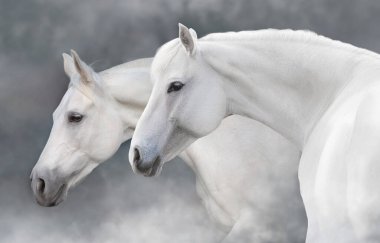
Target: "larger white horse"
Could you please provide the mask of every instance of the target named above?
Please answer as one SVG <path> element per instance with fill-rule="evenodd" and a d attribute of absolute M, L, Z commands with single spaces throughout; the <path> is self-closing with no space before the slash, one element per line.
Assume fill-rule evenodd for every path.
<path fill-rule="evenodd" d="M 162 46 L 156 55 L 152 64 L 151 75 L 154 85 L 148 104 L 138 124 L 131 144 L 130 159 L 132 166 L 142 173 L 154 175 L 165 161 L 169 160 L 197 139 L 208 134 L 218 127 L 224 117 L 233 114 L 239 114 L 262 122 L 289 139 L 303 152 L 299 172 L 301 191 L 309 222 L 307 242 L 380 242 L 380 65 L 380 57 L 375 53 L 323 37 L 311 32 L 286 30 L 268 30 L 211 34 L 198 40 L 195 31 L 180 24 L 179 37 Z"/>
<path fill-rule="evenodd" d="M 196 175 L 197 190 L 211 216 L 225 232 L 230 232 L 224 242 L 304 242 L 306 235 L 306 216 L 300 195 L 297 174 L 300 152 L 287 140 L 259 122 L 237 116 L 233 116 L 224 121 L 219 129 L 190 146 L 180 157 L 193 169 Z M 97 74 L 73 52 L 73 58 L 64 54 L 64 70 L 71 80 L 68 90 L 53 115 L 54 123 L 49 139 L 38 161 L 31 174 L 33 191 L 38 203 L 44 206 L 55 206 L 65 199 L 69 189 L 88 174 L 98 165 L 113 155 L 122 142 L 131 138 L 134 129 L 148 99 L 152 86 L 149 77 L 150 59 L 144 59 L 120 65 Z"/>

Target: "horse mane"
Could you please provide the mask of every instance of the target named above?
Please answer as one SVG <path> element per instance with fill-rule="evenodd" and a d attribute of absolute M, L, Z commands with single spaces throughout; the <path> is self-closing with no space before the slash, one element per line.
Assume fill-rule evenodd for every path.
<path fill-rule="evenodd" d="M 104 70 L 98 73 L 102 76 L 111 73 L 118 73 L 127 71 L 128 69 L 137 68 L 144 68 L 150 65 L 153 59 L 154 58 L 142 58 L 135 60 L 120 64 L 116 66 L 114 66 L 108 69 Z"/>
<path fill-rule="evenodd" d="M 321 36 L 314 32 L 309 30 L 302 30 L 282 29 L 284 30 L 276 29 L 263 29 L 261 30 L 255 30 L 241 31 L 235 32 L 233 31 L 217 33 L 211 33 L 201 38 L 201 40 L 212 41 L 244 41 L 253 39 L 257 40 L 258 39 L 273 39 L 278 39 L 305 40 L 316 37 L 320 37 L 324 38 L 329 39 L 329 38 Z"/>
<path fill-rule="evenodd" d="M 368 56 L 376 59 L 380 59 L 379 55 L 369 50 L 357 47 L 353 45 L 329 38 L 308 30 L 295 30 L 287 29 L 283 30 L 275 29 L 262 29 L 264 30 L 245 31 L 235 32 L 213 33 L 207 35 L 199 39 L 198 40 L 199 44 L 210 42 L 231 42 L 232 45 L 241 42 L 259 42 L 263 41 L 272 42 L 278 42 L 303 43 L 313 45 L 324 46 L 333 48 L 335 50 L 341 50 L 364 56 Z M 153 61 L 152 69 L 164 70 L 181 48 L 180 42 L 178 38 L 176 38 L 166 43 L 158 49 L 155 59 L 161 60 L 157 66 Z"/>
<path fill-rule="evenodd" d="M 122 74 L 126 72 L 130 72 L 132 70 L 138 70 L 144 68 L 151 65 L 153 58 L 141 58 L 132 61 L 126 62 L 102 71 L 100 72 L 95 72 L 91 66 L 89 64 L 88 66 L 94 73 L 98 75 L 98 77 L 102 79 L 102 82 L 98 82 L 95 86 L 97 85 L 99 86 L 103 86 L 104 84 L 103 82 L 107 82 L 107 80 L 109 80 L 111 75 L 118 74 Z M 84 94 L 88 94 L 88 87 L 82 83 L 81 78 L 81 77 L 76 78 L 78 79 L 70 79 L 70 81 L 68 87 L 74 87 L 79 90 Z"/>
<path fill-rule="evenodd" d="M 200 41 L 220 41 L 224 42 L 253 41 L 279 41 L 290 42 L 309 43 L 315 45 L 319 45 L 330 46 L 336 49 L 346 50 L 352 52 L 374 56 L 379 57 L 376 53 L 370 51 L 359 47 L 323 36 L 309 30 L 298 30 L 286 29 L 282 30 L 276 29 L 262 29 L 264 30 L 246 31 L 235 32 L 215 33 L 209 34 L 201 38 L 200 37 Z"/>

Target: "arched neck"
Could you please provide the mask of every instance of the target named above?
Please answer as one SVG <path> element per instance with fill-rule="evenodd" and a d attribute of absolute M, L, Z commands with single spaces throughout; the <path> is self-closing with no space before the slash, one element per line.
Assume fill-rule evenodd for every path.
<path fill-rule="evenodd" d="M 370 52 L 346 44 L 326 39 L 317 42 L 284 39 L 282 42 L 280 33 L 276 39 L 272 34 L 270 39 L 261 38 L 257 40 L 253 39 L 242 41 L 199 41 L 203 58 L 220 77 L 228 99 L 228 113 L 241 115 L 255 119 L 269 126 L 297 145 L 301 150 L 310 131 L 342 89 L 352 80 L 361 60 L 367 55 L 373 58 L 373 54 L 369 55 Z"/>
<path fill-rule="evenodd" d="M 140 59 L 113 67 L 102 72 L 100 74 L 103 80 L 104 80 L 106 92 L 111 95 L 113 99 L 110 105 L 114 107 L 115 112 L 117 112 L 124 126 L 124 141 L 131 139 L 139 119 L 148 101 L 152 87 L 150 80 L 150 69 L 152 58 L 147 58 L 145 59 Z"/>

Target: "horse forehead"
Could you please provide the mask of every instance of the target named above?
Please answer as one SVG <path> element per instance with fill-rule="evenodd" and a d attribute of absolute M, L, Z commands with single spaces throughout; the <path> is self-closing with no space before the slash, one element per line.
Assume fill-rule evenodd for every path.
<path fill-rule="evenodd" d="M 187 79 L 192 76 L 194 69 L 192 68 L 192 64 L 191 60 L 188 60 L 189 57 L 185 54 L 183 55 L 177 55 L 172 59 L 171 63 L 164 68 L 162 68 L 158 70 L 152 70 L 151 80 L 153 84 L 157 83 L 162 84 L 167 84 L 176 81 L 186 82 Z"/>
<path fill-rule="evenodd" d="M 151 67 L 152 73 L 156 75 L 159 74 L 163 74 L 167 71 L 168 67 L 173 65 L 172 64 L 176 61 L 178 61 L 178 58 L 182 56 L 181 47 L 178 39 L 175 39 L 163 45 L 158 51 L 155 56 Z"/>
<path fill-rule="evenodd" d="M 79 108 L 83 109 L 88 107 L 93 104 L 93 103 L 92 99 L 79 90 L 72 86 L 66 91 L 66 92 L 57 108 L 56 109 L 53 114 L 53 117 L 58 116 L 63 112 L 64 112 L 71 109 L 79 109 Z"/>
<path fill-rule="evenodd" d="M 53 113 L 53 117 L 54 119 L 58 117 L 67 106 L 68 102 L 69 101 L 72 94 L 72 90 L 71 87 L 69 87 L 64 95 L 61 100 L 59 104 Z"/>

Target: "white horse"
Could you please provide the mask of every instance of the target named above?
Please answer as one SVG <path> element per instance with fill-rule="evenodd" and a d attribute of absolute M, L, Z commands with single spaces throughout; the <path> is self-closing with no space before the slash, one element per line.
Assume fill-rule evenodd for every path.
<path fill-rule="evenodd" d="M 224 121 L 219 129 L 195 143 L 179 156 L 196 172 L 197 190 L 210 215 L 224 231 L 230 232 L 224 242 L 243 242 L 247 239 L 267 242 L 270 238 L 274 242 L 304 242 L 306 235 L 306 216 L 300 195 L 297 174 L 300 153 L 295 146 L 269 128 L 258 122 L 238 116 L 233 116 Z M 149 97 L 152 86 L 149 77 L 150 59 L 143 59 L 120 65 L 104 71 L 98 74 L 82 61 L 74 51 L 73 58 L 64 54 L 64 68 L 71 81 L 67 91 L 53 115 L 54 123 L 48 142 L 31 174 L 33 191 L 39 204 L 45 206 L 55 206 L 65 199 L 70 188 L 87 175 L 98 165 L 111 157 L 123 142 L 131 138 L 133 131 Z"/>
<path fill-rule="evenodd" d="M 211 34 L 198 40 L 195 31 L 180 24 L 179 37 L 162 46 L 153 60 L 151 75 L 154 87 L 146 108 L 137 125 L 130 149 L 130 160 L 135 170 L 153 176 L 164 163 L 172 158 L 197 139 L 208 134 L 218 127 L 224 117 L 233 114 L 239 114 L 262 122 L 293 142 L 302 152 L 299 173 L 301 192 L 305 205 L 308 218 L 307 242 L 380 242 L 380 148 L 380 56 L 372 52 L 323 37 L 311 32 L 286 30 L 267 30 Z"/>

